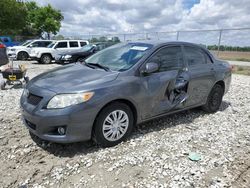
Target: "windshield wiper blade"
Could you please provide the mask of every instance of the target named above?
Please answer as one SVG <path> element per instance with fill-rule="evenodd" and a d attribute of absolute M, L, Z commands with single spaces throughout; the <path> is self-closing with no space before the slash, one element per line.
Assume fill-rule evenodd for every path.
<path fill-rule="evenodd" d="M 109 71 L 111 70 L 107 67 L 97 63 L 86 63 L 89 65 L 95 66 L 105 70 L 105 71 Z"/>
<path fill-rule="evenodd" d="M 81 64 L 91 68 L 94 69 L 95 69 L 95 66 L 93 66 L 88 63 L 84 61 L 82 62 L 81 63 Z"/>

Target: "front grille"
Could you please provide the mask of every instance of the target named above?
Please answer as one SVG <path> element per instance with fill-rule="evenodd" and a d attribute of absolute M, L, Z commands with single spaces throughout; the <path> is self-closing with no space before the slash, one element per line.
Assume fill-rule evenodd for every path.
<path fill-rule="evenodd" d="M 28 103 L 34 105 L 34 106 L 38 105 L 43 98 L 39 96 L 29 93 L 27 100 Z"/>
<path fill-rule="evenodd" d="M 36 125 L 27 120 L 25 120 L 26 123 L 31 129 L 36 130 Z"/>

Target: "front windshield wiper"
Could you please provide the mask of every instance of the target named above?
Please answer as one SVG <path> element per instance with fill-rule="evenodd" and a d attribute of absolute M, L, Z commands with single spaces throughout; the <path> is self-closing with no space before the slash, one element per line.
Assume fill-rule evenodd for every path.
<path fill-rule="evenodd" d="M 98 67 L 105 70 L 105 71 L 109 71 L 111 70 L 107 67 L 97 63 L 86 63 L 85 61 L 85 64 L 90 65 L 97 67 Z"/>

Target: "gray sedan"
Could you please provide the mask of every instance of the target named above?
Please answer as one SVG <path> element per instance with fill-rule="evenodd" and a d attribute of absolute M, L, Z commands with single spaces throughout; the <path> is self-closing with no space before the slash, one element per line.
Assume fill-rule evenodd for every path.
<path fill-rule="evenodd" d="M 228 91 L 231 80 L 231 67 L 227 62 L 216 59 L 209 51 L 202 47 L 194 44 L 181 42 L 141 41 L 135 42 L 121 43 L 110 47 L 93 55 L 85 60 L 85 62 L 67 65 L 42 74 L 32 79 L 28 84 L 24 90 L 21 99 L 21 105 L 24 122 L 31 134 L 52 142 L 65 143 L 84 141 L 92 139 L 100 145 L 104 147 L 112 146 L 119 143 L 129 136 L 134 126 L 139 123 L 158 117 L 196 107 L 200 106 L 209 113 L 216 112 L 219 108 L 221 104 L 223 95 Z"/>

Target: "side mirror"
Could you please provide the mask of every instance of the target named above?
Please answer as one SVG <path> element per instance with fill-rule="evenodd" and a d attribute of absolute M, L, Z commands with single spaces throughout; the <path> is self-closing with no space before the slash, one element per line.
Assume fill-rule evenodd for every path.
<path fill-rule="evenodd" d="M 147 63 L 144 70 L 142 70 L 143 75 L 144 74 L 148 74 L 153 73 L 159 70 L 159 65 L 157 63 L 151 62 L 149 63 Z"/>

